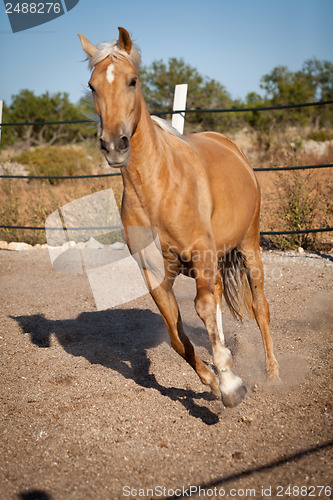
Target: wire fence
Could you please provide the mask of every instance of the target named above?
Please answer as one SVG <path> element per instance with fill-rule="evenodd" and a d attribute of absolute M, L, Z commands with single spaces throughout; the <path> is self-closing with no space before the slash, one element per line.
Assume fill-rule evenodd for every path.
<path fill-rule="evenodd" d="M 39 226 L 12 226 L 0 225 L 0 229 L 28 230 L 59 231 L 97 231 L 106 230 L 110 231 L 123 229 L 121 226 L 85 227 L 70 227 L 66 229 L 64 228 L 51 227 Z M 304 234 L 313 233 L 321 233 L 333 231 L 333 227 L 326 228 L 311 229 L 301 230 L 277 231 L 261 231 L 259 235 L 264 236 L 275 235 L 273 236 L 282 235 Z"/>
<path fill-rule="evenodd" d="M 76 179 L 99 178 L 121 176 L 121 173 L 109 173 L 105 174 L 90 174 L 84 175 L 62 176 L 34 176 L 19 174 L 21 175 L 10 174 L 6 174 L 0 175 L 0 178 L 15 179 L 38 180 L 63 180 Z M 328 168 L 333 167 L 332 163 L 327 164 L 309 165 L 303 166 L 281 167 L 253 168 L 253 170 L 258 172 L 279 171 L 301 170 L 312 169 L 317 169 Z"/>
<path fill-rule="evenodd" d="M 333 104 L 333 100 L 322 101 L 307 103 L 279 105 L 280 106 L 265 106 L 242 108 L 216 109 L 196 109 L 174 110 L 152 112 L 151 114 L 162 115 L 171 115 L 181 113 L 220 113 L 243 112 L 268 111 L 319 106 Z M 1 174 L 0 178 L 35 180 L 57 180 L 78 179 L 97 178 L 121 176 L 121 173 L 110 173 L 106 174 L 75 175 L 71 176 L 36 176 Z M 1 127 L 20 126 L 56 125 L 65 124 L 90 124 L 95 122 L 91 119 L 81 119 L 83 120 L 58 121 L 1 123 Z M 284 167 L 253 168 L 253 170 L 259 172 L 270 172 L 314 169 L 333 168 L 332 162 L 327 164 Z M 332 232 L 333 227 L 327 227 L 325 228 L 283 231 L 262 231 L 260 236 L 268 236 L 300 234 Z M 34 226 L 18 226 L 0 225 L 0 229 L 37 230 L 59 230 L 59 228 L 49 228 Z M 84 230 L 91 229 L 95 230 L 99 229 L 116 229 L 114 228 L 76 228 Z"/>
<path fill-rule="evenodd" d="M 333 100 L 328 100 L 324 101 L 320 101 L 308 103 L 291 104 L 272 106 L 246 107 L 238 108 L 199 109 L 170 110 L 164 111 L 152 111 L 150 115 L 168 115 L 190 113 L 219 113 L 242 112 L 268 111 L 298 108 L 323 106 L 324 105 L 333 104 Z M 9 122 L 1 123 L 1 126 L 7 127 L 10 126 L 28 126 L 49 125 L 72 124 L 94 123 L 95 120 L 91 119 L 82 119 L 78 120 L 51 121 L 23 122 Z"/>

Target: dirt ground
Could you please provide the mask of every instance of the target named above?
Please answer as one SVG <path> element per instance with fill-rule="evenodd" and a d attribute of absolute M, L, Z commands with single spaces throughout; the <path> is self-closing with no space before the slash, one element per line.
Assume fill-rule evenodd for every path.
<path fill-rule="evenodd" d="M 236 322 L 225 309 L 223 320 L 227 343 L 234 355 L 236 373 L 243 377 L 248 389 L 246 400 L 234 409 L 227 409 L 209 393 L 189 366 L 172 350 L 163 321 L 150 297 L 146 296 L 111 310 L 97 311 L 86 275 L 61 274 L 52 269 L 47 249 L 21 252 L 0 251 L 1 438 L 0 443 L 0 498 L 33 500 L 151 498 L 291 498 L 329 498 L 332 475 L 332 381 L 331 358 L 332 294 L 332 255 L 319 256 L 265 252 L 263 256 L 266 270 L 266 293 L 271 309 L 271 328 L 281 369 L 282 384 L 272 385 L 265 380 L 263 350 L 259 331 L 254 321 Z M 176 289 L 186 330 L 204 361 L 210 361 L 210 350 L 206 334 L 193 306 L 194 291 L 193 282 L 187 278 L 178 278 Z"/>

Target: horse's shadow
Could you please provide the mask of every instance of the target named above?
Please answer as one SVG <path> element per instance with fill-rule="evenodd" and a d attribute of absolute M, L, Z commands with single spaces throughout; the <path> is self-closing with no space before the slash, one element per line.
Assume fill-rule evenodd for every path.
<path fill-rule="evenodd" d="M 159 383 L 150 371 L 151 362 L 148 355 L 147 350 L 156 346 L 162 342 L 168 340 L 168 334 L 161 316 L 147 309 L 116 309 L 104 311 L 81 313 L 76 319 L 50 320 L 41 315 L 11 317 L 18 322 L 24 334 L 29 334 L 32 343 L 41 348 L 50 348 L 50 337 L 53 333 L 59 342 L 68 353 L 74 356 L 84 356 L 91 364 L 99 364 L 116 371 L 126 378 L 134 380 L 139 386 L 154 389 L 174 401 L 180 401 L 192 416 L 200 419 L 209 426 L 218 422 L 218 416 L 205 406 L 198 405 L 194 400 L 214 401 L 215 397 L 208 391 L 197 393 L 191 390 L 172 387 L 165 387 Z M 207 346 L 207 335 L 203 328 L 190 327 L 191 338 L 195 340 L 196 344 Z"/>

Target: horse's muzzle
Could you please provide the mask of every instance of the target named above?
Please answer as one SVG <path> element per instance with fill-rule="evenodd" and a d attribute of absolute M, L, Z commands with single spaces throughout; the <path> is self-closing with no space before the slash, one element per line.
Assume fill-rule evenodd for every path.
<path fill-rule="evenodd" d="M 106 140 L 102 135 L 99 140 L 99 144 L 100 148 L 104 155 L 109 165 L 113 167 L 119 167 L 126 166 L 129 159 L 130 143 L 129 137 L 126 135 L 122 135 L 118 137 L 110 140 Z"/>

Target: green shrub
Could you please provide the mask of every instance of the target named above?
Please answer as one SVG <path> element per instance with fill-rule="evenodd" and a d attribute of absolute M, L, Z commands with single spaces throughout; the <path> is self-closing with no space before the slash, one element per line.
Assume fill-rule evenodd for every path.
<path fill-rule="evenodd" d="M 328 141 L 333 139 L 333 132 L 330 130 L 322 129 L 318 129 L 320 130 L 313 131 L 309 133 L 308 138 L 318 142 L 323 142 Z"/>
<path fill-rule="evenodd" d="M 76 148 L 63 146 L 65 147 L 49 146 L 51 147 L 40 147 L 30 151 L 23 153 L 13 160 L 19 163 L 24 164 L 29 166 L 29 175 L 34 176 L 62 176 L 83 175 L 91 172 L 90 162 L 83 152 Z M 58 179 L 50 179 L 49 183 L 54 184 L 61 181 Z"/>

